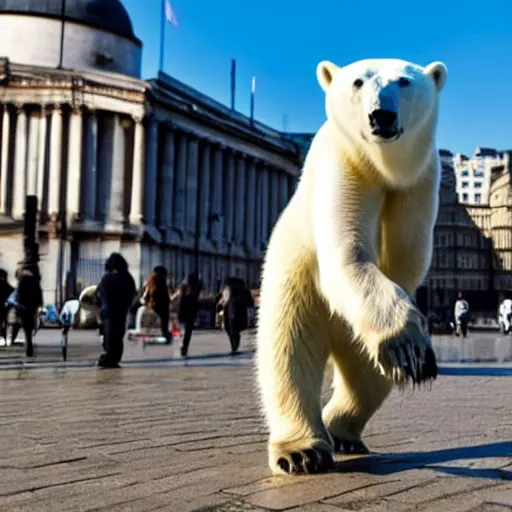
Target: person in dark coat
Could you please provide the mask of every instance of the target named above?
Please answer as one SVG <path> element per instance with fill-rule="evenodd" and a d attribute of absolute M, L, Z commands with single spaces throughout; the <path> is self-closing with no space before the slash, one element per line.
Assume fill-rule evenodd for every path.
<path fill-rule="evenodd" d="M 4 269 L 0 269 L 0 336 L 5 339 L 6 335 L 7 319 L 7 307 L 6 302 L 9 297 L 14 290 L 14 287 L 9 284 L 7 279 L 8 275 Z"/>
<path fill-rule="evenodd" d="M 103 342 L 105 353 L 100 356 L 98 366 L 105 368 L 117 368 L 121 360 L 124 348 L 123 340 L 126 330 L 127 315 L 136 292 L 135 282 L 128 270 L 128 264 L 120 253 L 112 253 L 107 260 L 105 267 L 106 273 L 98 286 L 96 293 L 100 311 L 100 317 L 102 322 Z"/>
<path fill-rule="evenodd" d="M 147 308 L 152 309 L 160 318 L 162 334 L 166 339 L 168 344 L 172 342 L 172 337 L 169 331 L 169 319 L 170 297 L 167 282 L 167 270 L 161 266 L 157 266 L 150 275 L 147 280 L 141 300 Z"/>
<path fill-rule="evenodd" d="M 241 338 L 241 331 L 248 329 L 248 308 L 254 307 L 254 300 L 251 293 L 247 288 L 244 281 L 241 278 L 229 277 L 225 280 L 223 289 L 216 299 L 217 305 L 217 310 L 223 310 L 224 318 L 224 327 L 229 338 L 232 350 L 232 354 L 236 354 L 239 349 Z"/>
<path fill-rule="evenodd" d="M 177 292 L 171 299 L 172 300 L 179 296 L 178 319 L 182 327 L 182 334 L 181 357 L 187 357 L 191 338 L 198 310 L 198 304 L 199 298 L 202 288 L 202 283 L 198 274 L 194 272 L 188 275 L 179 288 Z"/>
<path fill-rule="evenodd" d="M 18 305 L 17 312 L 21 321 L 21 325 L 25 333 L 25 349 L 27 357 L 33 357 L 34 353 L 33 344 L 33 336 L 36 325 L 36 315 L 39 309 L 43 304 L 43 300 L 42 291 L 40 283 L 40 275 L 38 265 L 34 263 L 29 263 L 23 262 L 17 270 L 16 275 L 18 282 L 16 290 L 16 301 Z M 17 335 L 16 329 L 13 329 L 13 341 Z"/>

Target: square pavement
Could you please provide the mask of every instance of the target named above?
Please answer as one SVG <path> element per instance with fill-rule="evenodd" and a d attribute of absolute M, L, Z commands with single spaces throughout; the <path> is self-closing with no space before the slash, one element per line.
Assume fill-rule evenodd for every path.
<path fill-rule="evenodd" d="M 447 336 L 433 340 L 444 364 L 431 390 L 394 392 L 368 426 L 364 437 L 373 455 L 362 457 L 339 457 L 335 471 L 321 476 L 273 477 L 268 473 L 266 448 L 267 431 L 261 417 L 254 381 L 253 361 L 254 333 L 244 333 L 241 356 L 226 356 L 229 345 L 226 334 L 216 331 L 198 331 L 193 335 L 189 361 L 180 360 L 176 346 L 147 346 L 144 351 L 139 344 L 127 343 L 121 370 L 100 370 L 93 365 L 101 350 L 96 335 L 90 331 L 73 331 L 70 335 L 69 361 L 63 365 L 58 347 L 59 331 L 40 331 L 36 340 L 36 364 L 24 364 L 20 348 L 0 349 L 0 511 L 95 511 L 274 511 L 289 510 L 306 512 L 367 511 L 512 511 L 512 368 L 509 342 L 493 334 L 471 334 L 467 341 Z M 459 364 L 459 359 L 484 361 L 479 364 Z M 330 390 L 326 379 L 325 394 Z"/>

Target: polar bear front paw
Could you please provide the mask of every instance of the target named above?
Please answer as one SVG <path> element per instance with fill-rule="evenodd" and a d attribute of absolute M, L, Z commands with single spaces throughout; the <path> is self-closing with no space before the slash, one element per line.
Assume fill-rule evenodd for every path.
<path fill-rule="evenodd" d="M 408 322 L 403 332 L 396 337 L 385 341 L 380 345 L 379 350 L 378 359 L 379 367 L 383 375 L 391 379 L 397 384 L 406 384 L 410 379 L 415 384 L 419 384 L 426 381 L 435 379 L 438 373 L 438 369 L 435 355 L 429 338 L 416 322 Z"/>
<path fill-rule="evenodd" d="M 284 474 L 288 475 L 305 474 L 313 474 L 326 472 L 334 466 L 332 448 L 325 441 L 302 449 L 286 449 L 277 445 L 271 446 L 269 450 L 269 460 L 271 469 L 274 474 Z"/>

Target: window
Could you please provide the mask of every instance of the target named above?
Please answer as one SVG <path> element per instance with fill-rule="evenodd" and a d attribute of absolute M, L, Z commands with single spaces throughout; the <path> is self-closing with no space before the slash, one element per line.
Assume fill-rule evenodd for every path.
<path fill-rule="evenodd" d="M 464 181 L 461 183 L 461 187 L 464 188 L 468 188 L 469 184 L 467 181 Z"/>
<path fill-rule="evenodd" d="M 482 197 L 480 193 L 476 193 L 474 197 L 475 199 L 475 203 L 481 203 L 481 201 Z"/>
<path fill-rule="evenodd" d="M 484 176 L 484 172 L 480 170 L 475 170 L 473 174 L 475 178 L 476 177 L 479 178 L 483 178 Z"/>
<path fill-rule="evenodd" d="M 469 175 L 469 171 L 467 170 L 463 170 L 461 173 L 461 177 L 468 177 Z"/>
<path fill-rule="evenodd" d="M 480 181 L 478 181 L 474 183 L 474 188 L 478 188 L 476 189 L 482 188 L 483 183 Z"/>
<path fill-rule="evenodd" d="M 467 193 L 463 193 L 462 196 L 462 202 L 466 203 L 467 201 L 468 203 L 468 195 Z"/>

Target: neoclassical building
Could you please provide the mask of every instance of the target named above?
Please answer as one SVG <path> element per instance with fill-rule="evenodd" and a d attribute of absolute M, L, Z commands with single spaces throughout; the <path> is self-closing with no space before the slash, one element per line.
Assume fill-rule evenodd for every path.
<path fill-rule="evenodd" d="M 141 44 L 133 32 L 131 21 L 119 0 L 67 0 L 63 53 L 60 49 L 61 26 L 60 15 L 61 0 L 0 0 L 0 102 L 0 266 L 9 272 L 11 280 L 17 262 L 23 257 L 21 236 L 25 195 L 37 195 L 39 202 L 39 240 L 45 302 L 59 304 L 65 294 L 76 294 L 80 288 L 97 282 L 102 274 L 105 259 L 111 251 L 123 252 L 138 285 L 156 264 L 165 264 L 177 282 L 197 267 L 208 291 L 216 291 L 219 280 L 230 274 L 243 277 L 251 284 L 258 284 L 262 258 L 272 227 L 294 191 L 301 167 L 298 146 L 275 130 L 247 118 L 163 73 L 153 80 L 140 80 Z"/>

